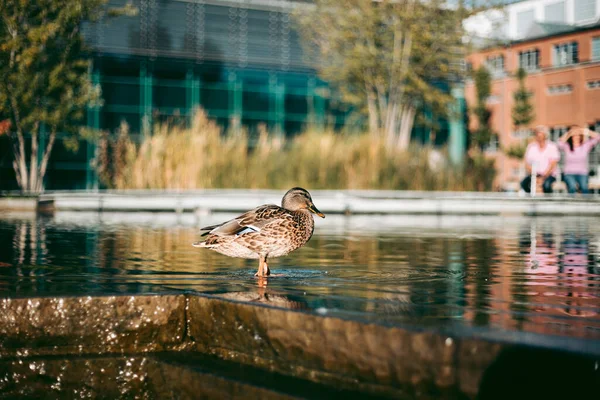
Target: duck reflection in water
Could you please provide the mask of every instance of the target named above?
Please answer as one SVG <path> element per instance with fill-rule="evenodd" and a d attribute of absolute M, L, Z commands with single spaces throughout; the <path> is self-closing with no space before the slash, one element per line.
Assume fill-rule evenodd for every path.
<path fill-rule="evenodd" d="M 224 293 L 224 294 L 218 296 L 226 299 L 253 303 L 259 303 L 287 309 L 295 309 L 304 310 L 309 308 L 305 302 L 291 299 L 290 297 L 267 289 L 268 281 L 268 277 L 257 277 L 257 291 L 255 292 L 251 290 L 249 291 Z"/>

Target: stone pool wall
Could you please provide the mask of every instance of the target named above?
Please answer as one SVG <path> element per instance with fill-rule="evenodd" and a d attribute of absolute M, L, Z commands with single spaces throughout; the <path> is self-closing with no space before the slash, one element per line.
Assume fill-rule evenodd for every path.
<path fill-rule="evenodd" d="M 253 304 L 194 294 L 0 299 L 0 393 L 17 393 L 7 378 L 18 371 L 24 382 L 41 373 L 35 363 L 43 360 L 61 363 L 61 357 L 104 357 L 128 355 L 138 360 L 149 355 L 152 365 L 164 365 L 165 357 L 178 360 L 159 374 L 164 381 L 165 374 L 190 375 L 185 381 L 185 398 L 194 398 L 193 382 L 202 381 L 204 375 L 194 369 L 193 355 L 205 355 L 277 374 L 367 395 L 396 398 L 474 398 L 483 394 L 511 394 L 510 389 L 521 380 L 535 384 L 535 379 L 569 378 L 569 392 L 594 389 L 600 382 L 597 354 L 566 353 L 466 337 L 453 337 L 439 333 L 413 330 L 340 319 L 260 304 Z M 209 379 L 220 390 L 233 390 L 230 385 Z M 244 394 L 246 389 L 238 388 L 233 393 Z M 22 365 L 35 365 L 29 371 Z M 543 393 L 543 388 L 537 388 L 535 394 Z M 75 361 L 64 361 L 71 367 Z M 267 392 L 256 396 L 269 397 Z"/>

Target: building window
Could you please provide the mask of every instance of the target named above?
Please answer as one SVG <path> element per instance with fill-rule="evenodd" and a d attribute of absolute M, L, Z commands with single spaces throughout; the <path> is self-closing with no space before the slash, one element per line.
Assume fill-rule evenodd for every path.
<path fill-rule="evenodd" d="M 522 128 L 513 132 L 513 137 L 518 139 L 525 140 L 531 137 L 533 134 L 532 130 L 527 128 Z"/>
<path fill-rule="evenodd" d="M 561 66 L 574 64 L 579 61 L 578 56 L 578 42 L 572 42 L 570 43 L 566 43 L 554 45 L 553 50 L 553 66 Z"/>
<path fill-rule="evenodd" d="M 592 54 L 591 56 L 592 60 L 600 60 L 600 36 L 596 37 L 592 37 Z"/>
<path fill-rule="evenodd" d="M 496 95 L 491 95 L 487 97 L 486 102 L 487 105 L 491 105 L 500 104 L 500 97 Z"/>
<path fill-rule="evenodd" d="M 497 56 L 488 57 L 486 61 L 486 65 L 489 71 L 493 77 L 503 76 L 504 74 L 504 56 L 502 55 L 495 55 Z"/>
<path fill-rule="evenodd" d="M 588 81 L 586 84 L 586 85 L 589 90 L 596 89 L 600 89 L 600 80 L 595 80 L 591 81 Z"/>
<path fill-rule="evenodd" d="M 560 84 L 562 85 L 557 85 L 549 86 L 548 89 L 548 94 L 551 95 L 556 95 L 567 94 L 572 92 L 573 88 L 571 84 Z"/>
<path fill-rule="evenodd" d="M 593 19 L 596 15 L 596 0 L 574 0 L 574 19 L 576 23 L 579 22 L 588 20 Z"/>
<path fill-rule="evenodd" d="M 544 6 L 544 20 L 548 22 L 564 23 L 566 22 L 565 13 L 565 3 L 566 2 L 563 1 L 556 3 Z"/>
<path fill-rule="evenodd" d="M 564 126 L 558 126 L 556 127 L 550 128 L 550 140 L 555 141 L 555 142 L 559 140 L 559 138 L 563 135 L 569 130 L 568 127 Z"/>
<path fill-rule="evenodd" d="M 499 135 L 494 134 L 490 139 L 489 143 L 485 145 L 483 150 L 486 152 L 493 153 L 497 152 L 500 147 L 499 139 Z"/>
<path fill-rule="evenodd" d="M 524 69 L 527 71 L 534 71 L 539 69 L 539 50 L 532 50 L 521 52 L 519 52 L 519 67 Z"/>
<path fill-rule="evenodd" d="M 514 178 L 518 178 L 521 177 L 521 168 L 513 168 L 515 167 L 511 168 L 511 174 Z"/>
<path fill-rule="evenodd" d="M 472 62 L 466 61 L 465 64 L 465 71 L 467 76 L 471 76 L 473 72 L 473 66 Z"/>

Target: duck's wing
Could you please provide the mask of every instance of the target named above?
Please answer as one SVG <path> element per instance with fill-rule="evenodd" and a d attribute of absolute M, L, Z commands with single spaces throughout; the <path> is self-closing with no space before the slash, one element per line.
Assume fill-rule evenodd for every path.
<path fill-rule="evenodd" d="M 222 236 L 235 236 L 252 232 L 259 232 L 267 225 L 283 217 L 287 217 L 288 211 L 276 205 L 263 205 L 247 212 L 233 219 L 217 225 L 208 226 L 200 229 L 205 232 L 202 236 L 209 235 L 207 234 Z"/>

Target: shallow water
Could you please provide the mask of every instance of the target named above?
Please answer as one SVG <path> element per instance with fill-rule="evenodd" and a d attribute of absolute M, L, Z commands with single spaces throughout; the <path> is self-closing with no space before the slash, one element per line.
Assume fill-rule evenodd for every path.
<path fill-rule="evenodd" d="M 459 331 L 471 335 L 504 333 L 515 336 L 518 342 L 532 332 L 555 336 L 600 339 L 600 220 L 591 218 L 527 218 L 424 216 L 332 216 L 316 221 L 315 235 L 305 247 L 283 258 L 271 260 L 270 267 L 273 273 L 282 275 L 263 280 L 254 278 L 257 261 L 232 259 L 204 249 L 193 248 L 190 243 L 199 240 L 198 227 L 222 221 L 232 216 L 223 214 L 203 216 L 169 214 L 59 213 L 51 218 L 12 213 L 0 216 L 0 292 L 5 296 L 43 296 L 54 295 L 198 291 L 238 300 L 263 303 L 352 319 L 369 320 L 388 324 Z"/>

